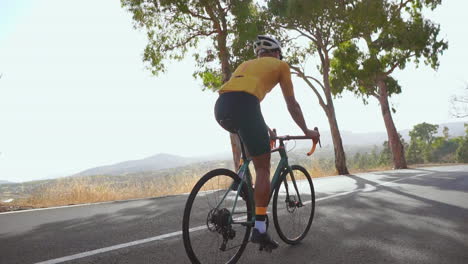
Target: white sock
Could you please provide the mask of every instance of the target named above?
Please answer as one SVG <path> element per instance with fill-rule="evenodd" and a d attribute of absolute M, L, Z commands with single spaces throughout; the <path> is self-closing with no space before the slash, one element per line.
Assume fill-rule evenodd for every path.
<path fill-rule="evenodd" d="M 261 233 L 265 233 L 266 231 L 266 221 L 255 221 L 255 228 Z"/>

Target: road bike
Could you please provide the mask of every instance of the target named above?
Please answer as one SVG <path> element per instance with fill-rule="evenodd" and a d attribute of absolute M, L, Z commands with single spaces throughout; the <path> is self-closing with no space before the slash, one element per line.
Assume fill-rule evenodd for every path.
<path fill-rule="evenodd" d="M 255 222 L 255 212 L 254 189 L 251 172 L 248 167 L 252 159 L 248 159 L 241 139 L 242 158 L 240 167 L 236 173 L 227 169 L 215 169 L 205 174 L 194 186 L 187 200 L 184 212 L 182 232 L 185 250 L 192 263 L 237 263 L 248 243 L 251 229 Z M 289 165 L 287 153 L 284 142 L 289 140 L 306 139 L 312 139 L 305 136 L 280 136 L 275 138 L 279 143 L 278 147 L 273 146 L 272 153 L 277 152 L 281 155 L 271 182 L 270 201 L 273 196 L 272 210 L 273 222 L 279 236 L 285 243 L 293 245 L 299 243 L 307 234 L 312 224 L 315 208 L 315 194 L 311 176 L 305 168 L 299 165 Z M 313 142 L 313 147 L 307 155 L 311 155 L 315 150 L 317 142 Z"/>

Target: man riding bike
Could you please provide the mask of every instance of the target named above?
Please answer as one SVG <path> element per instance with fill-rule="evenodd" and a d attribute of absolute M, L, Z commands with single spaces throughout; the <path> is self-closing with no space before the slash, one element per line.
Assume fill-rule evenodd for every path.
<path fill-rule="evenodd" d="M 242 63 L 234 72 L 230 80 L 223 85 L 219 92 L 220 95 L 215 106 L 215 118 L 221 126 L 232 133 L 238 133 L 252 158 L 256 173 L 254 197 L 256 206 L 256 221 L 251 237 L 251 242 L 259 244 L 263 247 L 274 249 L 278 247 L 278 243 L 269 236 L 266 227 L 267 209 L 269 201 L 270 187 L 270 136 L 275 137 L 274 133 L 266 124 L 261 112 L 260 103 L 269 92 L 279 83 L 290 114 L 295 122 L 305 134 L 316 142 L 319 138 L 320 134 L 316 131 L 308 129 L 299 104 L 295 98 L 289 65 L 282 60 L 281 44 L 274 37 L 259 35 L 254 43 L 254 50 L 257 58 Z"/>

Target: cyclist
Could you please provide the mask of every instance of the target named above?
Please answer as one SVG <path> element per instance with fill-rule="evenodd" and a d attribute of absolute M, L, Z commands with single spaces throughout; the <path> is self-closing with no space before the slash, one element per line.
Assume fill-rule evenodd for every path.
<path fill-rule="evenodd" d="M 269 203 L 270 185 L 270 159 L 271 153 L 269 138 L 275 136 L 274 132 L 267 127 L 261 112 L 260 103 L 269 92 L 279 83 L 290 114 L 295 122 L 306 135 L 317 141 L 320 135 L 317 131 L 308 129 L 299 104 L 295 98 L 289 65 L 282 60 L 281 43 L 271 36 L 259 35 L 254 43 L 254 50 L 257 58 L 242 63 L 234 72 L 230 80 L 223 85 L 219 92 L 220 95 L 215 106 L 215 118 L 221 126 L 232 133 L 238 133 L 252 158 L 256 173 L 254 197 L 256 206 L 256 219 L 254 228 L 251 235 L 251 242 L 260 244 L 262 248 L 273 249 L 278 248 L 278 243 L 271 238 L 266 229 L 267 208 Z"/>

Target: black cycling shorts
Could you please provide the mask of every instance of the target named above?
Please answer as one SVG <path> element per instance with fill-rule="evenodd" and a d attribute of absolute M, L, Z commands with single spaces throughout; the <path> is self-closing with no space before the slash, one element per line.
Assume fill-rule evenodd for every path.
<path fill-rule="evenodd" d="M 233 133 L 238 133 L 251 156 L 257 156 L 271 152 L 269 141 L 269 136 L 268 129 L 261 112 L 260 104 L 258 98 L 253 95 L 243 92 L 228 92 L 220 95 L 215 106 L 215 118 L 222 127 Z"/>

